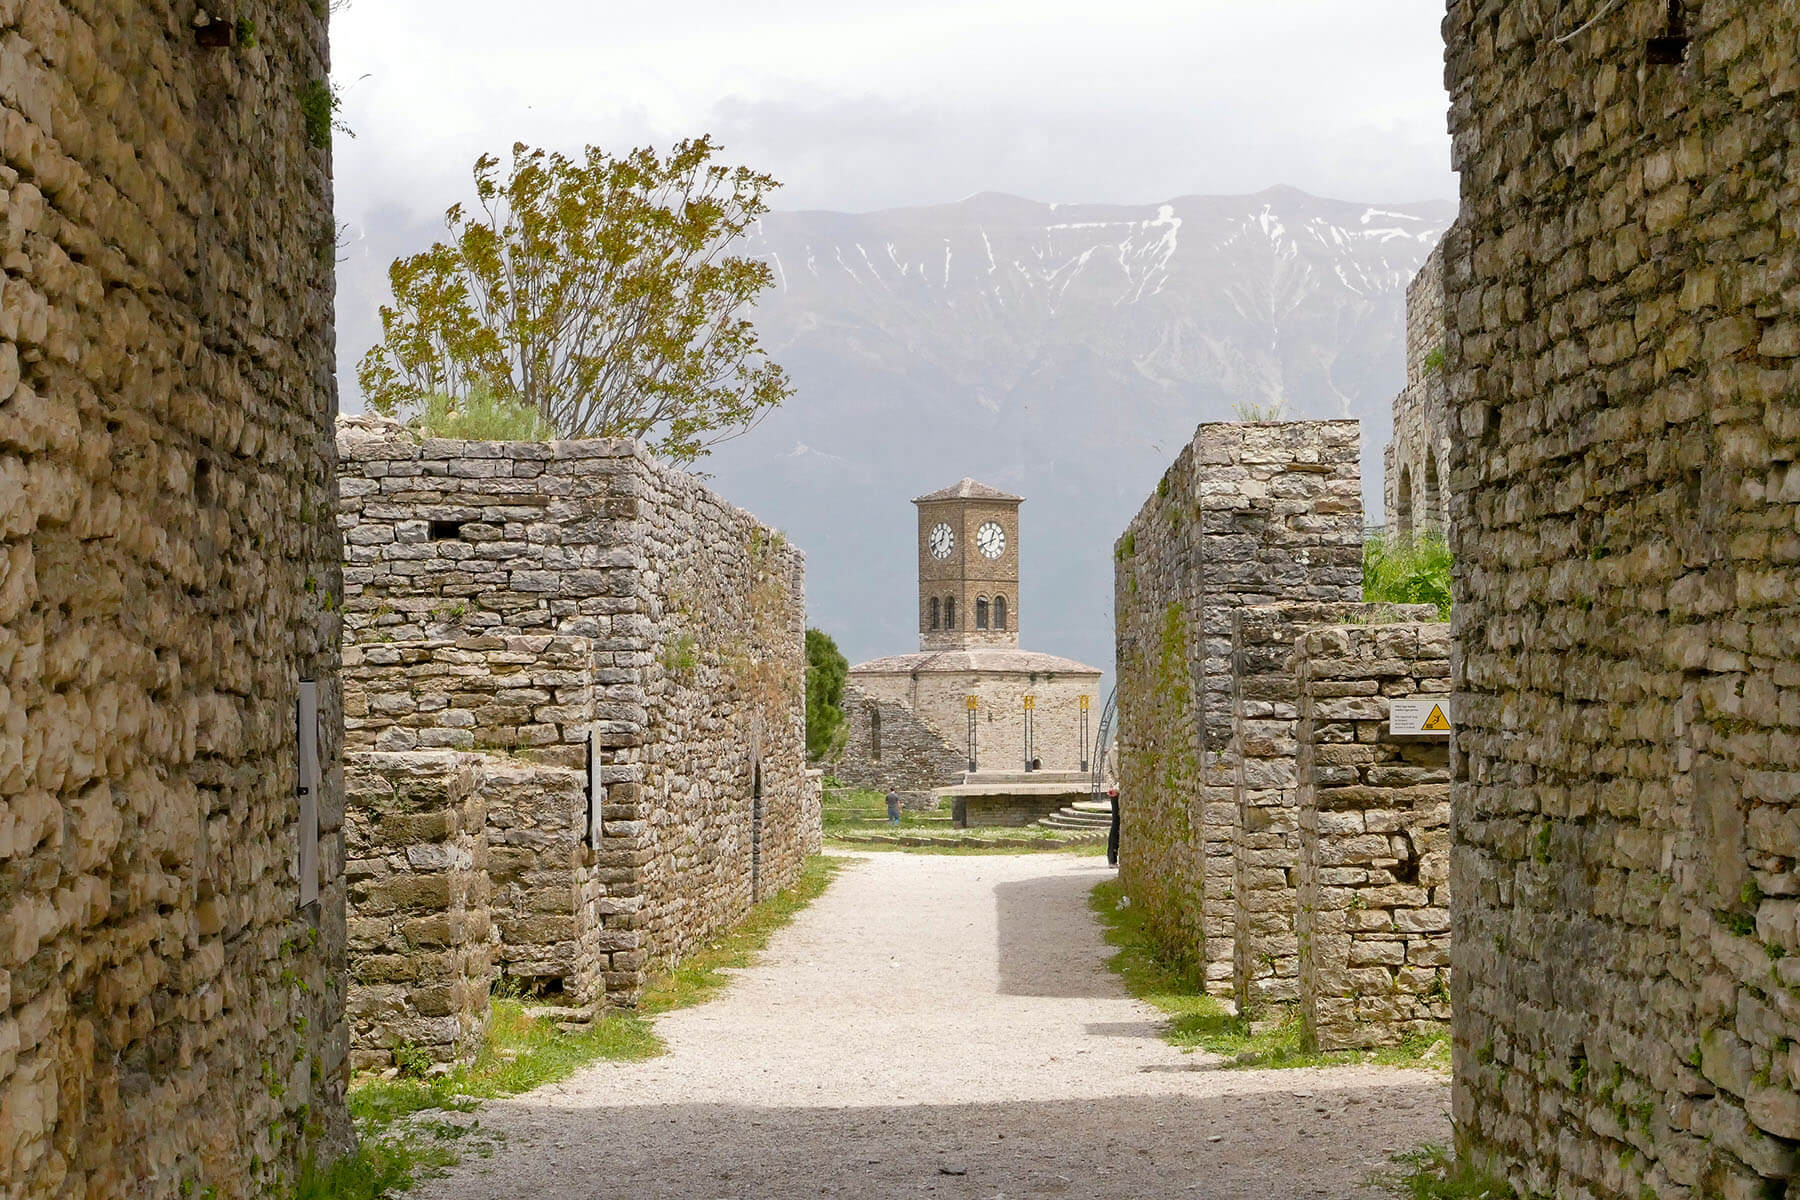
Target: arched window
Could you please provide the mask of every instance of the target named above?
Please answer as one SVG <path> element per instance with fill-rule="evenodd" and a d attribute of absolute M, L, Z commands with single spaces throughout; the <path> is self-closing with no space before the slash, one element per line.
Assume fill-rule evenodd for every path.
<path fill-rule="evenodd" d="M 997 595 L 994 599 L 992 605 L 992 629 L 1002 631 L 1007 630 L 1007 603 L 1003 595 Z"/>
<path fill-rule="evenodd" d="M 944 599 L 944 629 L 953 631 L 956 627 L 956 599 L 953 595 Z"/>
<path fill-rule="evenodd" d="M 989 626 L 989 612 L 990 608 L 988 599 L 984 596 L 978 596 L 976 603 L 975 628 L 979 630 L 986 630 Z"/>
<path fill-rule="evenodd" d="M 1410 469 L 1402 466 L 1399 476 L 1397 494 L 1395 498 L 1396 508 L 1393 519 L 1397 536 L 1402 540 L 1410 539 L 1413 527 L 1412 479 Z"/>
<path fill-rule="evenodd" d="M 1440 535 L 1444 533 L 1444 525 L 1436 455 L 1434 450 L 1428 446 L 1424 468 L 1424 481 L 1419 514 L 1419 525 L 1424 533 Z"/>
<path fill-rule="evenodd" d="M 869 711 L 870 753 L 871 760 L 878 762 L 881 758 L 881 717 L 878 709 L 871 707 Z"/>
<path fill-rule="evenodd" d="M 941 622 L 941 602 L 938 597 L 934 596 L 929 599 L 929 629 L 939 630 Z"/>

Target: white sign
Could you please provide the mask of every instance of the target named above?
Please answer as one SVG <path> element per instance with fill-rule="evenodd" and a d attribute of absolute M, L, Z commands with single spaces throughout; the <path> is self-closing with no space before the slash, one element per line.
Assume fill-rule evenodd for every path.
<path fill-rule="evenodd" d="M 1443 695 L 1427 699 L 1395 699 L 1390 702 L 1389 733 L 1399 735 L 1448 736 L 1451 729 L 1448 700 Z"/>

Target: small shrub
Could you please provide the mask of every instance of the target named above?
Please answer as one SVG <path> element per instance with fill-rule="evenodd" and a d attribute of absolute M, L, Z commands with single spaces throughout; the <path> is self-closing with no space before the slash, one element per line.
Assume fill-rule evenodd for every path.
<path fill-rule="evenodd" d="M 421 1048 L 407 1042 L 402 1042 L 393 1049 L 393 1060 L 401 1077 L 413 1079 L 423 1079 L 429 1075 L 433 1062 L 429 1054 Z"/>

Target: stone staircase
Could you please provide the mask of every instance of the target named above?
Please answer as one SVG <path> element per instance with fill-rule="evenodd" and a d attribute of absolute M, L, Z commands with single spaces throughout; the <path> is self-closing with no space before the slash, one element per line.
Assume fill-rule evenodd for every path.
<path fill-rule="evenodd" d="M 1105 802 L 1077 801 L 1035 822 L 1038 826 L 1061 830 L 1109 830 L 1111 821 L 1110 805 Z"/>

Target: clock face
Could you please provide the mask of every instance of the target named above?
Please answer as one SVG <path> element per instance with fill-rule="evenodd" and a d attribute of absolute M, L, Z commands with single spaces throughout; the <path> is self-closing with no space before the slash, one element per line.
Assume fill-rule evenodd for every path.
<path fill-rule="evenodd" d="M 998 558 L 1005 551 L 1006 539 L 1004 530 L 998 523 L 990 521 L 981 525 L 976 534 L 976 546 L 982 555 L 990 559 Z"/>
<path fill-rule="evenodd" d="M 937 559 L 945 559 L 952 553 L 955 543 L 954 532 L 947 523 L 938 523 L 930 532 L 928 538 L 928 548 L 932 556 Z"/>

